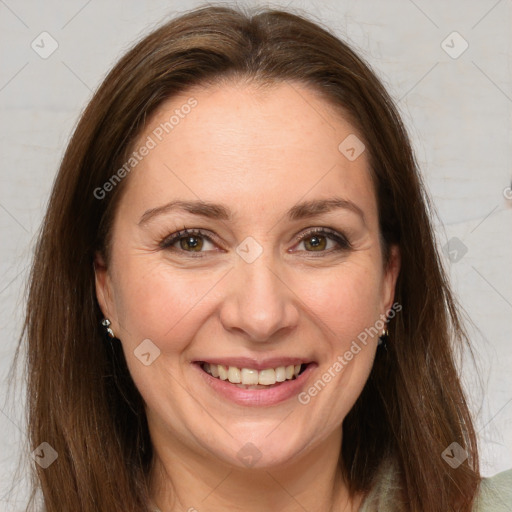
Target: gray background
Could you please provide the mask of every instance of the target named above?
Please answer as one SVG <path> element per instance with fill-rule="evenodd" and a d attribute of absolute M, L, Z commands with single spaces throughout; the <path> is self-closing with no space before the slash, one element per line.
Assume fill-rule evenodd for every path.
<path fill-rule="evenodd" d="M 512 466 L 512 278 L 511 123 L 512 101 L 511 44 L 512 0 L 450 1 L 403 0 L 381 1 L 374 0 L 317 2 L 294 0 L 269 4 L 294 9 L 314 17 L 352 44 L 377 72 L 397 102 L 413 140 L 419 162 L 438 214 L 436 221 L 440 244 L 447 269 L 460 301 L 474 325 L 471 331 L 478 360 L 477 369 L 466 359 L 462 370 L 480 438 L 483 475 L 491 475 Z M 31 252 L 58 165 L 78 116 L 109 69 L 134 41 L 169 17 L 195 6 L 201 2 L 167 1 L 124 1 L 74 0 L 65 2 L 0 0 L 0 149 L 2 157 L 0 171 L 0 321 L 2 337 L 0 348 L 0 510 L 21 510 L 26 492 L 26 476 L 13 474 L 20 454 L 26 453 L 22 377 L 18 378 L 18 388 L 7 389 L 7 375 L 21 326 L 24 287 Z M 34 40 L 39 52 L 51 50 L 52 36 L 59 48 L 44 59 L 30 46 Z M 475 370 L 481 371 L 481 384 L 477 381 Z M 256 5 L 252 1 L 238 5 Z"/>

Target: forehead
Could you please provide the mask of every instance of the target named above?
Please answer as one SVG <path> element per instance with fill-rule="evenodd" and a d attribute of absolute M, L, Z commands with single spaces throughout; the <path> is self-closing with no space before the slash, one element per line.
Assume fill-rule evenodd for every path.
<path fill-rule="evenodd" d="M 192 88 L 162 104 L 149 121 L 135 146 L 136 151 L 144 146 L 151 147 L 131 174 L 125 195 L 129 204 L 165 202 L 175 199 L 200 199 L 226 203 L 236 210 L 258 208 L 260 214 L 267 205 L 278 215 L 278 205 L 289 206 L 301 199 L 311 199 L 341 194 L 358 201 L 371 214 L 375 209 L 374 194 L 365 150 L 355 159 L 353 154 L 344 152 L 347 139 L 358 153 L 362 147 L 361 136 L 353 125 L 314 91 L 304 85 L 284 82 L 263 89 L 252 84 L 234 82 L 213 86 Z"/>

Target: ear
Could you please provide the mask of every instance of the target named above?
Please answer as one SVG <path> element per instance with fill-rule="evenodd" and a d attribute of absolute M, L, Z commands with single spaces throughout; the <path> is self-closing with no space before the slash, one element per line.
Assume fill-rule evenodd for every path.
<path fill-rule="evenodd" d="M 107 266 L 102 255 L 98 252 L 95 253 L 94 261 L 95 283 L 96 295 L 100 308 L 105 318 L 108 318 L 112 321 L 116 314 L 113 298 L 113 292 L 111 278 L 107 268 Z"/>
<path fill-rule="evenodd" d="M 390 247 L 389 258 L 385 268 L 384 280 L 383 282 L 381 311 L 382 311 L 384 315 L 390 310 L 394 300 L 396 283 L 400 271 L 401 263 L 401 254 L 398 245 L 393 245 Z"/>

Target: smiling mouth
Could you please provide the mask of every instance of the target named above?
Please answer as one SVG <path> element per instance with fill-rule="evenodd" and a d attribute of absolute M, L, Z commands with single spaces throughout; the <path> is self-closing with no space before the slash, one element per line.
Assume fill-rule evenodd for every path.
<path fill-rule="evenodd" d="M 228 382 L 242 389 L 269 389 L 280 385 L 284 382 L 297 379 L 308 367 L 308 363 L 294 365 L 282 366 L 260 370 L 215 364 L 211 364 L 200 360 L 198 364 L 202 370 L 214 378 Z"/>

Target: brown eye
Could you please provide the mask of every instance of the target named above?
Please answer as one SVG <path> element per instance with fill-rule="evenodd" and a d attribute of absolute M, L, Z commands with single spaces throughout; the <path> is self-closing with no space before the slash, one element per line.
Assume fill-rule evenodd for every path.
<path fill-rule="evenodd" d="M 187 237 L 179 239 L 181 249 L 186 250 L 188 249 L 186 248 L 190 248 L 195 252 L 200 252 L 203 245 L 203 242 L 200 236 L 193 235 L 195 236 L 185 236 Z"/>
<path fill-rule="evenodd" d="M 213 247 L 213 242 L 211 238 L 205 234 L 200 230 L 192 230 L 184 229 L 184 230 L 174 233 L 168 236 L 159 244 L 162 249 L 169 249 L 177 252 L 190 253 L 200 253 L 209 252 L 206 250 L 202 250 L 205 246 L 205 244 L 211 244 Z M 178 244 L 179 242 L 179 247 L 174 247 Z"/>
<path fill-rule="evenodd" d="M 322 235 L 314 234 L 316 235 L 311 235 L 307 237 L 303 240 L 306 248 L 311 247 L 313 251 L 320 251 L 325 249 L 327 245 L 327 237 Z"/>
<path fill-rule="evenodd" d="M 311 230 L 298 237 L 299 242 L 304 244 L 307 252 L 311 252 L 330 253 L 343 250 L 347 250 L 352 247 L 346 237 L 336 231 L 325 228 L 319 229 Z M 329 245 L 330 242 L 335 245 Z"/>

